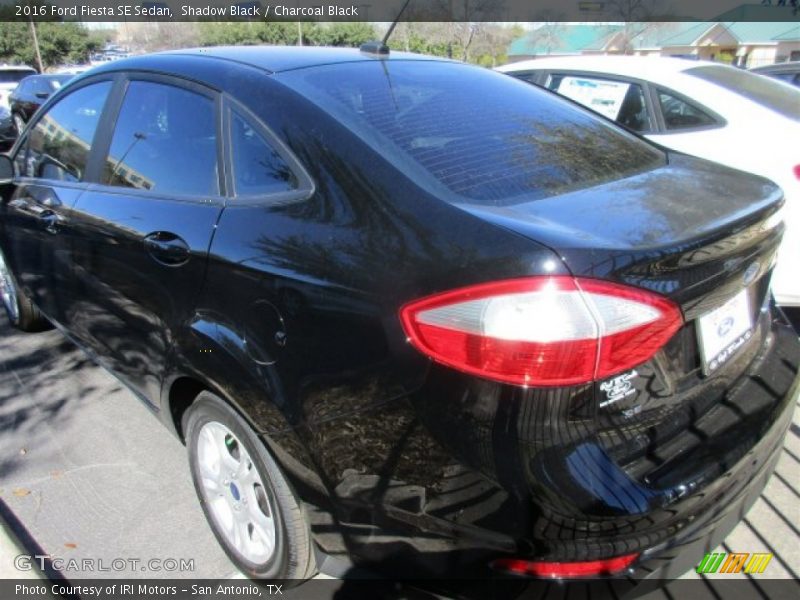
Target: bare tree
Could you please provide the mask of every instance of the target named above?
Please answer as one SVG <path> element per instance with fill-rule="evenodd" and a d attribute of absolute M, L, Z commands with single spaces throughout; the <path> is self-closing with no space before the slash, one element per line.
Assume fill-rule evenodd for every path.
<path fill-rule="evenodd" d="M 606 4 L 606 14 L 612 18 L 627 22 L 644 21 L 650 21 L 659 18 L 665 17 L 672 13 L 672 7 L 662 0 L 608 0 Z"/>
<path fill-rule="evenodd" d="M 673 13 L 672 7 L 667 3 L 661 0 L 608 0 L 606 8 L 606 13 L 611 20 L 623 21 L 618 37 L 621 53 L 630 54 L 635 50 L 635 41 L 638 36 L 652 35 L 656 32 L 666 33 L 674 24 L 668 20 Z"/>
<path fill-rule="evenodd" d="M 473 49 L 476 54 L 490 57 L 492 67 L 497 66 L 499 58 L 505 55 L 508 47 L 511 42 L 523 34 L 521 27 L 508 24 L 500 25 L 486 24 L 477 34 L 473 45 Z"/>
<path fill-rule="evenodd" d="M 192 22 L 130 22 L 118 30 L 118 41 L 135 50 L 147 52 L 196 46 L 199 42 L 199 36 L 197 24 Z"/>
<path fill-rule="evenodd" d="M 532 46 L 536 47 L 543 48 L 545 54 L 549 54 L 563 46 L 563 39 L 566 29 L 563 22 L 553 20 L 551 21 L 541 21 L 534 23 L 534 27 L 528 35 L 528 40 Z"/>

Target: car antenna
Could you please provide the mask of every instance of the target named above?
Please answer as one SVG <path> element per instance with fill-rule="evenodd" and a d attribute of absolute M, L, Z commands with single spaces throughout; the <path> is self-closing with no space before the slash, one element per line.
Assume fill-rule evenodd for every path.
<path fill-rule="evenodd" d="M 410 0 L 406 0 L 393 22 L 390 25 L 386 33 L 381 41 L 370 41 L 365 43 L 360 46 L 360 51 L 365 53 L 386 56 L 388 56 L 390 52 L 387 42 L 399 20 L 410 2 Z"/>

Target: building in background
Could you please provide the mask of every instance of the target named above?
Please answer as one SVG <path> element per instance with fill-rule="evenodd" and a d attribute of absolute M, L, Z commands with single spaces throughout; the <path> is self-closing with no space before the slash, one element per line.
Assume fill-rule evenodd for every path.
<path fill-rule="evenodd" d="M 748 68 L 782 62 L 800 60 L 800 23 L 794 22 L 665 22 L 661 23 L 589 24 L 545 23 L 513 41 L 508 48 L 509 63 L 544 56 L 620 54 L 671 56 L 695 59 L 714 60 Z"/>

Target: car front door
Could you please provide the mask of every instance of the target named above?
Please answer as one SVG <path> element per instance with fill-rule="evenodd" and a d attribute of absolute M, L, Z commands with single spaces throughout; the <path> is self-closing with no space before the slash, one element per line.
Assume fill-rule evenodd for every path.
<path fill-rule="evenodd" d="M 74 292 L 70 251 L 73 230 L 72 207 L 87 187 L 86 176 L 91 149 L 112 84 L 109 79 L 81 85 L 63 96 L 27 128 L 23 139 L 14 150 L 16 177 L 11 195 L 2 202 L 4 229 L 4 252 L 23 290 L 52 321 L 63 322 L 66 309 Z"/>
<path fill-rule="evenodd" d="M 224 183 L 220 166 L 221 117 L 219 97 L 215 92 L 182 80 L 155 76 L 134 75 L 120 83 L 114 115 L 92 176 L 96 183 L 79 198 L 74 208 L 74 266 L 81 293 L 69 316 L 70 328 L 97 354 L 97 358 L 148 400 L 157 401 L 174 331 L 192 315 L 195 299 L 204 279 L 208 251 L 215 225 L 223 206 Z"/>

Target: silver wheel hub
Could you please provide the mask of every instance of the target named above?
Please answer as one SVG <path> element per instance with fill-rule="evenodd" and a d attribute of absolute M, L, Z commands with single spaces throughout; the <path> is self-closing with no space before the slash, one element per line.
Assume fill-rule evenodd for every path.
<path fill-rule="evenodd" d="M 12 322 L 16 323 L 19 319 L 19 311 L 18 298 L 16 286 L 4 258 L 3 254 L 0 252 L 0 296 Z"/>
<path fill-rule="evenodd" d="M 202 494 L 217 528 L 232 548 L 250 563 L 260 564 L 269 560 L 275 550 L 276 528 L 273 511 L 262 479 L 248 452 L 231 430 L 221 423 L 213 421 L 202 426 L 197 441 L 197 457 L 201 481 Z"/>

